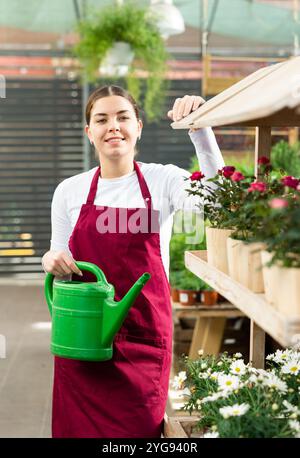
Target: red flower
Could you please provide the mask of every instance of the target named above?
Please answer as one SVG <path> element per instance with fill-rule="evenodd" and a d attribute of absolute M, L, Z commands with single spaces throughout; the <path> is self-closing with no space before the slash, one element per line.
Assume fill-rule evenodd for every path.
<path fill-rule="evenodd" d="M 287 176 L 283 178 L 282 177 L 281 181 L 284 185 L 292 188 L 296 189 L 300 182 L 300 180 L 299 180 L 294 177 L 290 176 Z"/>
<path fill-rule="evenodd" d="M 271 163 L 270 162 L 269 158 L 265 156 L 260 156 L 262 157 L 258 158 L 258 164 L 262 165 L 266 165 Z"/>
<path fill-rule="evenodd" d="M 284 208 L 289 206 L 287 205 L 289 205 L 287 200 L 282 198 L 274 198 L 269 202 L 269 206 L 274 209 L 279 209 Z"/>
<path fill-rule="evenodd" d="M 267 186 L 266 183 L 257 181 L 259 182 L 255 182 L 251 183 L 251 184 L 247 191 L 249 192 L 256 191 L 263 192 L 267 190 Z"/>
<path fill-rule="evenodd" d="M 235 167 L 233 166 L 224 166 L 222 169 L 223 176 L 226 178 L 230 178 L 233 173 L 234 173 L 235 169 Z"/>
<path fill-rule="evenodd" d="M 190 179 L 192 181 L 199 181 L 206 176 L 200 171 L 196 171 L 191 174 Z"/>
<path fill-rule="evenodd" d="M 246 178 L 245 177 L 241 172 L 236 171 L 230 176 L 231 180 L 237 182 L 242 180 Z"/>

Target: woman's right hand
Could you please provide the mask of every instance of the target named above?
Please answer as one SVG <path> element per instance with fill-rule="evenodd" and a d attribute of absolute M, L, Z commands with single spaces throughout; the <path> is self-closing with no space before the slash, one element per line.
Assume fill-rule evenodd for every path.
<path fill-rule="evenodd" d="M 46 272 L 52 274 L 56 276 L 64 276 L 69 275 L 73 273 L 77 274 L 81 276 L 83 275 L 79 268 L 76 265 L 74 260 L 67 252 L 50 250 L 44 254 L 42 260 L 42 264 Z"/>

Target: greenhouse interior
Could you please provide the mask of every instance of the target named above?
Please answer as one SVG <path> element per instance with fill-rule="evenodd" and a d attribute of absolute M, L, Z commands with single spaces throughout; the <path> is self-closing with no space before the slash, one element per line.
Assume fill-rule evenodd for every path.
<path fill-rule="evenodd" d="M 0 438 L 73 438 L 170 440 L 178 438 L 190 448 L 191 438 L 200 451 L 203 438 L 300 438 L 300 0 L 20 0 L 0 1 Z"/>

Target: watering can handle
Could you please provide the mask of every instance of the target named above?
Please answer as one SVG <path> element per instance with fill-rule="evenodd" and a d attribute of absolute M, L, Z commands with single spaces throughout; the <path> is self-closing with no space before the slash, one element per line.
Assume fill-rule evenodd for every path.
<path fill-rule="evenodd" d="M 50 314 L 50 316 L 52 316 L 53 296 L 53 287 L 54 275 L 50 273 L 47 273 L 45 281 L 45 288 L 44 288 L 46 300 L 47 302 Z"/>
<path fill-rule="evenodd" d="M 97 265 L 88 262 L 80 261 L 75 262 L 75 263 L 79 269 L 88 271 L 95 275 L 97 279 L 97 282 L 103 283 L 108 286 L 109 284 L 103 272 Z M 45 295 L 49 310 L 51 316 L 52 316 L 53 296 L 53 282 L 55 277 L 52 273 L 47 273 L 45 281 Z"/>
<path fill-rule="evenodd" d="M 77 267 L 81 270 L 85 270 L 90 272 L 96 276 L 98 282 L 103 283 L 106 285 L 109 285 L 105 276 L 102 270 L 96 265 L 88 262 L 80 261 L 76 261 L 75 263 Z"/>

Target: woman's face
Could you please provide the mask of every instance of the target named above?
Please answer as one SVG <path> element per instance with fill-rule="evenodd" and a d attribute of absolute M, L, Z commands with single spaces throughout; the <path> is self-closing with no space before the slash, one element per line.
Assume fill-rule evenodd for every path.
<path fill-rule="evenodd" d="M 137 120 L 132 104 L 124 97 L 116 95 L 112 95 L 99 99 L 95 102 L 91 111 L 90 124 L 85 129 L 90 141 L 93 143 L 101 158 L 103 156 L 109 159 L 115 159 L 127 156 L 134 156 L 134 149 L 137 139 L 140 135 L 142 128 L 142 121 Z"/>

